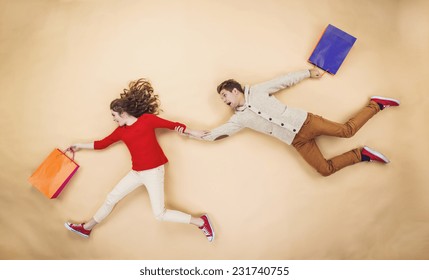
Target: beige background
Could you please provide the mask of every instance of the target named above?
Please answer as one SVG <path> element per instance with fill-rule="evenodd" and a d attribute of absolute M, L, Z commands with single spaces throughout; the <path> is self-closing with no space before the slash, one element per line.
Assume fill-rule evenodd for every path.
<path fill-rule="evenodd" d="M 429 259 L 429 195 L 427 174 L 429 102 L 427 90 L 429 35 L 429 2 L 422 0 L 367 0 L 291 1 L 281 0 L 259 1 L 199 1 L 27 0 L 14 1 L 0 0 L 0 122 L 2 133 L 0 140 L 0 259 Z M 228 119 L 231 113 L 218 97 L 214 89 L 222 80 L 233 77 L 245 84 L 261 82 L 287 72 L 311 67 L 306 60 L 328 22 L 356 36 L 358 40 L 336 76 L 325 75 L 321 80 L 308 80 L 278 95 L 282 101 L 336 121 L 344 121 L 366 103 L 371 95 L 385 95 L 401 99 L 401 107 L 388 109 L 377 115 L 352 139 L 320 138 L 319 143 L 327 158 L 364 144 L 384 152 L 392 161 L 388 166 L 372 163 L 355 165 L 327 178 L 321 177 L 300 158 L 294 149 L 275 139 L 247 130 L 229 139 L 216 143 L 201 142 L 183 137 L 171 131 L 159 131 L 159 140 L 170 161 L 166 170 L 166 202 L 168 206 L 198 215 L 205 212 L 211 215 L 217 234 L 216 241 L 210 245 L 196 228 L 188 225 L 158 222 L 153 218 L 145 188 L 140 188 L 120 202 L 109 217 L 93 231 L 88 241 L 67 231 L 62 224 L 67 220 L 80 221 L 90 218 L 116 183 L 130 168 L 129 153 L 122 143 L 103 151 L 82 151 L 75 156 L 81 168 L 58 199 L 48 200 L 27 183 L 27 179 L 53 148 L 65 148 L 72 143 L 95 140 L 105 136 L 115 128 L 108 105 L 132 79 L 148 77 L 160 95 L 164 118 L 183 122 L 196 129 L 212 128 Z"/>

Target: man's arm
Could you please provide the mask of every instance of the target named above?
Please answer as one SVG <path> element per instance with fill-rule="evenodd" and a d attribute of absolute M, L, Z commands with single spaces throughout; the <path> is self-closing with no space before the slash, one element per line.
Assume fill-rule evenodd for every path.
<path fill-rule="evenodd" d="M 277 92 L 288 87 L 290 87 L 298 83 L 307 78 L 320 78 L 322 75 L 320 71 L 315 67 L 314 68 L 290 73 L 271 80 L 266 82 L 260 83 L 251 87 L 254 91 L 267 93 L 272 94 Z"/>
<path fill-rule="evenodd" d="M 244 127 L 234 121 L 234 116 L 232 116 L 230 120 L 226 123 L 220 126 L 209 131 L 207 130 L 192 130 L 188 128 L 184 131 L 184 134 L 189 136 L 189 137 L 201 140 L 212 141 L 217 141 L 232 135 L 236 133 Z"/>
<path fill-rule="evenodd" d="M 223 139 L 232 135 L 236 133 L 242 129 L 243 127 L 239 125 L 236 123 L 230 122 L 228 122 L 224 124 L 214 129 L 213 129 L 203 136 L 201 138 L 202 140 L 211 141 L 215 141 Z"/>

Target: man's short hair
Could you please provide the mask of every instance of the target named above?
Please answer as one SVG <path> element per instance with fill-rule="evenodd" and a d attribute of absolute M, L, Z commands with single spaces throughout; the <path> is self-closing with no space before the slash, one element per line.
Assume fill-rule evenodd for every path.
<path fill-rule="evenodd" d="M 233 79 L 223 81 L 221 84 L 219 84 L 217 88 L 217 92 L 219 93 L 223 90 L 231 91 L 235 88 L 241 92 L 242 93 L 244 93 L 244 91 L 240 83 L 239 83 Z"/>

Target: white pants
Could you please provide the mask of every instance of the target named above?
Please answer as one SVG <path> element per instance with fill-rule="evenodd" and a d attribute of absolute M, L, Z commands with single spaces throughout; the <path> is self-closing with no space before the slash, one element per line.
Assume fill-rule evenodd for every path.
<path fill-rule="evenodd" d="M 164 165 L 148 170 L 140 171 L 131 170 L 113 189 L 108 195 L 106 200 L 93 217 L 96 222 L 99 223 L 108 216 L 118 202 L 128 194 L 141 185 L 145 185 L 149 196 L 152 210 L 154 215 L 157 220 L 184 223 L 190 223 L 191 215 L 179 211 L 169 210 L 165 208 L 164 199 Z"/>

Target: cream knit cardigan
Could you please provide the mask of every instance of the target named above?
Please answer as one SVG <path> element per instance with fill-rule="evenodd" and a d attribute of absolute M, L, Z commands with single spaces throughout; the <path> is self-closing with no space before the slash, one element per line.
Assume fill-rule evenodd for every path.
<path fill-rule="evenodd" d="M 236 109 L 233 116 L 224 124 L 212 130 L 202 138 L 203 140 L 212 141 L 224 138 L 230 136 L 244 128 L 249 128 L 268 135 L 273 136 L 290 145 L 302 126 L 307 117 L 307 112 L 300 109 L 289 107 L 281 102 L 272 95 L 281 90 L 289 87 L 311 76 L 309 70 L 303 70 L 285 75 L 272 80 L 251 86 L 245 86 L 245 105 Z"/>

